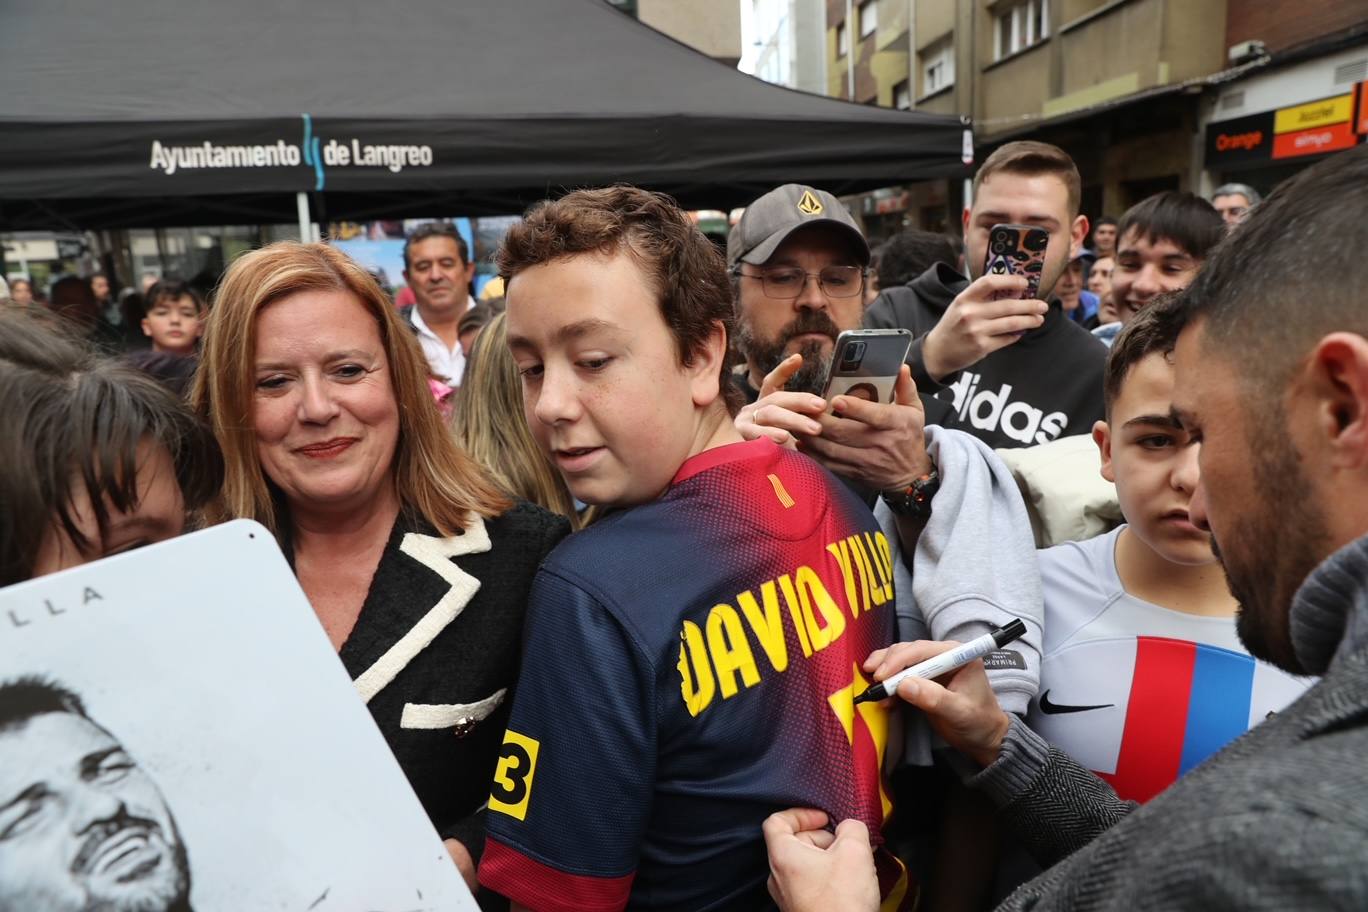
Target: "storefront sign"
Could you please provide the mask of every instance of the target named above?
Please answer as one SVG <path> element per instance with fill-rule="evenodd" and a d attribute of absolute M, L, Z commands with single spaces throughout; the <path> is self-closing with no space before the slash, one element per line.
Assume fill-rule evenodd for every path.
<path fill-rule="evenodd" d="M 1354 98 L 1352 92 L 1343 95 L 1277 110 L 1275 120 L 1275 133 L 1280 134 L 1325 127 L 1350 121 L 1352 117 Z"/>
<path fill-rule="evenodd" d="M 1350 148 L 1356 144 L 1358 139 L 1350 123 L 1346 122 L 1327 127 L 1280 134 L 1275 137 L 1272 157 L 1276 160 L 1323 153 Z"/>
<path fill-rule="evenodd" d="M 906 192 L 894 196 L 875 200 L 875 212 L 879 214 L 885 214 L 906 211 L 909 207 L 910 194 Z"/>
<path fill-rule="evenodd" d="M 1250 162 L 1265 161 L 1270 158 L 1274 134 L 1274 115 L 1272 111 L 1212 124 L 1207 127 L 1205 163 L 1210 167 L 1221 167 Z"/>
<path fill-rule="evenodd" d="M 1368 81 L 1359 84 L 1359 92 L 1358 119 L 1357 132 L 1361 134 L 1368 134 Z"/>

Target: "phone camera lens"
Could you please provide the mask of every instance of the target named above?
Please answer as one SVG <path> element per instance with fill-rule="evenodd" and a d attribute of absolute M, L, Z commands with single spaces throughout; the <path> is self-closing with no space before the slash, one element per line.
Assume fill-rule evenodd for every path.
<path fill-rule="evenodd" d="M 849 369 L 858 366 L 862 359 L 867 344 L 863 342 L 854 342 L 845 349 L 841 364 L 844 369 Z"/>

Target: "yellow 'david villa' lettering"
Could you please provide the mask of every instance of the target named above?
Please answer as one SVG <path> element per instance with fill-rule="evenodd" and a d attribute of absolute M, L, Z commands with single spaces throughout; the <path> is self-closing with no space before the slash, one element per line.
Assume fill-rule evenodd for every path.
<path fill-rule="evenodd" d="M 795 631 L 805 657 L 811 657 L 813 653 L 807 624 L 803 616 L 800 601 L 796 594 L 792 579 L 789 574 L 784 574 L 778 579 Z"/>
<path fill-rule="evenodd" d="M 850 553 L 847 539 L 828 544 L 826 549 L 837 562 L 842 575 L 847 602 L 852 618 L 856 617 L 858 613 L 858 607 L 856 585 L 852 567 Z"/>
<path fill-rule="evenodd" d="M 715 690 L 715 685 L 702 632 L 695 622 L 685 620 L 683 625 L 678 666 L 681 676 L 681 691 L 690 715 L 696 717 L 712 700 Z"/>
<path fill-rule="evenodd" d="M 738 594 L 737 600 L 745 617 L 766 655 L 774 672 L 784 672 L 788 666 L 788 656 L 784 630 L 780 613 L 775 580 L 764 582 L 761 588 L 761 596 L 763 603 L 763 613 L 754 595 L 749 591 Z"/>
<path fill-rule="evenodd" d="M 890 548 L 886 537 L 879 533 L 872 537 L 865 532 L 865 539 L 868 552 L 874 559 L 883 582 L 883 593 L 885 602 L 893 599 L 893 572 Z"/>
<path fill-rule="evenodd" d="M 881 559 L 877 557 L 877 550 L 867 538 L 852 536 L 851 541 L 854 560 L 860 568 L 862 576 L 866 581 L 871 607 L 882 606 L 891 596 L 891 587 L 885 582 Z"/>
<path fill-rule="evenodd" d="M 860 615 L 893 601 L 891 549 L 883 532 L 853 535 L 825 546 L 832 560 L 818 564 L 829 574 L 826 579 L 818 569 L 805 565 L 766 581 L 755 590 L 740 592 L 733 602 L 715 604 L 701 624 L 686 619 L 681 626 L 678 668 L 682 698 L 689 713 L 696 717 L 716 699 L 727 700 L 760 683 L 764 673 L 785 673 L 799 650 L 806 659 L 836 643 Z M 832 705 L 850 734 L 855 717 L 854 692 L 849 695 L 850 709 L 848 721 L 835 701 Z M 757 660 L 752 638 L 767 659 L 763 672 Z M 850 619 L 837 600 L 832 592 L 843 593 Z M 835 569 L 841 576 L 839 588 L 833 588 Z M 872 717 L 865 725 L 873 731 L 877 724 Z M 867 706 L 857 707 L 863 719 Z"/>
<path fill-rule="evenodd" d="M 807 566 L 800 566 L 796 572 L 797 588 L 804 618 L 808 627 L 814 653 L 823 650 L 838 638 L 845 630 L 845 618 L 813 569 Z M 819 624 L 813 610 L 814 605 L 825 623 Z"/>
<path fill-rule="evenodd" d="M 717 678 L 722 698 L 726 699 L 737 694 L 738 688 L 735 680 L 736 672 L 740 672 L 744 686 L 749 687 L 759 683 L 760 675 L 736 610 L 729 604 L 723 603 L 714 606 L 709 615 L 706 624 L 708 650 L 716 667 Z"/>

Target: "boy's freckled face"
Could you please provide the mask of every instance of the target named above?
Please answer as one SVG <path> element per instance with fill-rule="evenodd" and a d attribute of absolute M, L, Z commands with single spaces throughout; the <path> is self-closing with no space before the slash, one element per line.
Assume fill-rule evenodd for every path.
<path fill-rule="evenodd" d="M 507 328 L 509 344 L 522 380 L 525 415 L 533 435 L 559 469 L 573 495 L 584 503 L 626 506 L 647 502 L 661 495 L 694 448 L 700 421 L 699 372 L 681 364 L 676 343 L 662 315 L 656 289 L 632 256 L 620 252 L 612 255 L 580 254 L 525 269 L 510 280 L 507 292 Z"/>
<path fill-rule="evenodd" d="M 1170 417 L 1174 385 L 1174 368 L 1163 353 L 1154 352 L 1132 365 L 1110 410 L 1109 445 L 1103 452 L 1103 476 L 1115 482 L 1122 512 L 1132 531 L 1159 555 L 1172 562 L 1187 566 L 1214 562 L 1210 535 L 1193 525 L 1187 512 L 1199 475 L 1197 465 L 1199 444 Z"/>

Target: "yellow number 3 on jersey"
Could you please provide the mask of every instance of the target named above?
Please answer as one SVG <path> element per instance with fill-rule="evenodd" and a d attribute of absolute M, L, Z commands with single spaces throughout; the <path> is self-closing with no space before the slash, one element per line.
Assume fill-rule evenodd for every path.
<path fill-rule="evenodd" d="M 530 798 L 540 742 L 508 729 L 504 739 L 494 777 L 488 806 L 490 811 L 500 812 L 519 820 L 524 820 Z"/>

